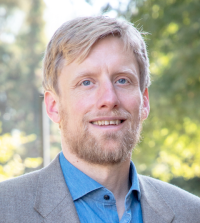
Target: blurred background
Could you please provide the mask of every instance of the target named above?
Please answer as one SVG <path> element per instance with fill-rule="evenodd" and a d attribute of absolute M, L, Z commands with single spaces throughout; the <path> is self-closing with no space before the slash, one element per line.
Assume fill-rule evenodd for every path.
<path fill-rule="evenodd" d="M 149 33 L 145 38 L 148 47 L 152 84 L 149 90 L 150 94 L 151 112 L 143 127 L 142 141 L 134 151 L 132 157 L 139 173 L 151 176 L 169 182 L 200 196 L 200 13 L 200 0 L 167 0 L 163 1 L 155 0 L 51 0 L 0 0 L 0 181 L 8 179 L 41 168 L 54 158 L 60 150 L 60 134 L 57 126 L 51 123 L 44 113 L 41 80 L 42 72 L 41 68 L 45 48 L 49 40 L 57 28 L 65 21 L 79 16 L 104 15 L 126 19 L 132 22 L 139 30 L 143 30 Z"/>

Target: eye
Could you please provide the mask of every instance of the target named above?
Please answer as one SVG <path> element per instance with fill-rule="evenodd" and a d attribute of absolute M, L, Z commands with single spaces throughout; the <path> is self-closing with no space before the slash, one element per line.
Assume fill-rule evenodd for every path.
<path fill-rule="evenodd" d="M 91 85 L 91 81 L 87 80 L 86 80 L 82 82 L 82 85 L 87 86 Z"/>
<path fill-rule="evenodd" d="M 124 78 L 122 78 L 116 81 L 120 84 L 124 84 L 128 83 L 128 80 Z"/>

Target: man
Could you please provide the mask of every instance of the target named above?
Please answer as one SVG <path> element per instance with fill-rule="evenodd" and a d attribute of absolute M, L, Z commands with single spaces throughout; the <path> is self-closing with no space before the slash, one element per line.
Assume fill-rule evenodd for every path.
<path fill-rule="evenodd" d="M 39 223 L 62 222 L 110 222 L 167 223 L 171 222 L 176 223 L 195 223 L 200 222 L 200 199 L 178 188 L 163 182 L 147 177 L 138 175 L 131 159 L 131 152 L 139 140 L 142 122 L 148 117 L 149 107 L 148 88 L 150 84 L 149 71 L 149 63 L 145 44 L 139 31 L 127 22 L 105 17 L 88 17 L 75 19 L 64 24 L 56 31 L 48 45 L 44 60 L 44 77 L 43 84 L 45 91 L 45 101 L 47 113 L 52 120 L 60 126 L 62 151 L 49 166 L 43 169 L 6 182 L 1 184 L 0 193 L 1 222 Z"/>

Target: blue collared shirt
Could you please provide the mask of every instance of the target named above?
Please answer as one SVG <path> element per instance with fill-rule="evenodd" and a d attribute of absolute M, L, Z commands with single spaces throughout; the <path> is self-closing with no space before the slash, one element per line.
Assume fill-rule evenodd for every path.
<path fill-rule="evenodd" d="M 117 210 L 116 203 L 113 193 L 97 182 L 82 172 L 70 163 L 64 156 L 62 152 L 61 152 L 59 157 L 62 171 L 67 185 L 71 194 L 81 223 L 118 223 L 119 221 Z M 136 170 L 134 165 L 131 160 L 130 167 L 130 181 L 132 184 L 130 189 L 125 199 L 125 211 L 119 223 L 143 223 L 142 216 L 142 212 L 140 202 L 140 192 L 139 183 Z"/>

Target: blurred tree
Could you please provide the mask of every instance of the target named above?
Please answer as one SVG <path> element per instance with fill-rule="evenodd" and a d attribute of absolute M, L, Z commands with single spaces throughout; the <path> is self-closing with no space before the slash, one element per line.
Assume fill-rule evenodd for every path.
<path fill-rule="evenodd" d="M 129 4 L 128 9 L 125 14 L 119 10 L 119 15 L 125 17 L 139 28 L 151 34 L 145 37 L 148 47 L 150 62 L 150 68 L 152 76 L 152 85 L 150 88 L 150 96 L 151 112 L 149 118 L 144 125 L 143 141 L 133 154 L 133 159 L 140 173 L 154 176 L 163 180 L 175 182 L 185 188 L 200 195 L 200 187 L 195 192 L 192 185 L 196 182 L 199 182 L 200 174 L 200 102 L 200 71 L 199 67 L 200 61 L 200 18 L 199 14 L 200 8 L 200 4 L 199 0 L 169 0 L 163 1 L 155 0 L 135 1 L 131 0 Z M 186 187 L 181 177 L 187 180 L 191 179 L 191 188 Z"/>
<path fill-rule="evenodd" d="M 26 148 L 22 146 L 35 140 L 36 136 L 33 134 L 26 136 L 21 132 L 19 130 L 15 130 L 11 134 L 7 133 L 2 135 L 0 135 L 0 182 L 7 179 L 23 174 L 25 172 L 26 168 L 35 168 L 41 165 L 42 161 L 42 157 L 38 157 L 32 158 L 28 157 L 23 160 L 22 161 L 21 155 L 25 149 Z"/>
<path fill-rule="evenodd" d="M 0 120 L 2 123 L 2 135 L 8 132 L 12 132 L 15 128 L 23 132 L 27 135 L 34 134 L 37 138 L 26 145 L 23 157 L 31 156 L 32 157 L 37 157 L 42 154 L 41 147 L 41 101 L 39 89 L 41 86 L 39 77 L 41 74 L 40 68 L 44 50 L 44 28 L 43 13 L 44 5 L 42 0 L 32 0 L 28 1 L 16 0 L 0 0 Z"/>

